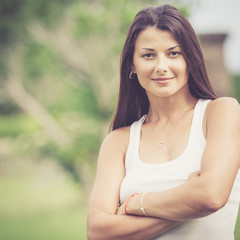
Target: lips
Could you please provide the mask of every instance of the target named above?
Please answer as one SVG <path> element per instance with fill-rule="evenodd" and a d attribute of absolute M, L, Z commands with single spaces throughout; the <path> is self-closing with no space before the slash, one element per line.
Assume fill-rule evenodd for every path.
<path fill-rule="evenodd" d="M 173 79 L 174 77 L 169 78 L 165 77 L 166 78 L 157 78 L 151 79 L 154 81 L 165 81 Z"/>
<path fill-rule="evenodd" d="M 165 77 L 163 78 L 153 78 L 152 80 L 156 82 L 156 83 L 163 84 L 167 83 L 175 77 Z"/>

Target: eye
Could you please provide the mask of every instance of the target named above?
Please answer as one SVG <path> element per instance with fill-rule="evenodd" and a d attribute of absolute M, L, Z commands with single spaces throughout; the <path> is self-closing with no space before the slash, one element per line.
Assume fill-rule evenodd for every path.
<path fill-rule="evenodd" d="M 175 57 L 181 55 L 181 52 L 177 51 L 173 51 L 168 54 L 172 57 Z"/>
<path fill-rule="evenodd" d="M 147 59 L 151 59 L 154 58 L 154 54 L 150 53 L 145 53 L 147 54 L 143 54 L 142 57 L 143 58 Z"/>

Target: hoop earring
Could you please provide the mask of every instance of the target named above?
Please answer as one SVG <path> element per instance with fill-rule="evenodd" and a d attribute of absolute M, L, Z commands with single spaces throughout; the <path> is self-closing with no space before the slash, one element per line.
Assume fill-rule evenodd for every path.
<path fill-rule="evenodd" d="M 129 79 L 134 79 L 134 76 L 135 74 L 132 70 L 129 75 Z"/>

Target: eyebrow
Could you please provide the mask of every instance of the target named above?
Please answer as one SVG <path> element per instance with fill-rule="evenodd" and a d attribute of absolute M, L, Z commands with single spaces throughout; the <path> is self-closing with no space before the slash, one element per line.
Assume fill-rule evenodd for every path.
<path fill-rule="evenodd" d="M 142 48 L 141 50 L 154 51 L 154 49 L 148 48 Z"/>
<path fill-rule="evenodd" d="M 175 48 L 181 48 L 179 47 L 181 46 L 177 45 L 175 46 L 174 46 L 168 49 L 169 50 L 171 50 Z"/>
<path fill-rule="evenodd" d="M 156 50 L 149 48 L 142 48 L 141 50 L 154 51 Z M 166 49 L 169 50 L 174 50 L 172 49 L 177 48 L 181 46 L 177 45 L 175 46 L 174 46 L 170 48 Z"/>

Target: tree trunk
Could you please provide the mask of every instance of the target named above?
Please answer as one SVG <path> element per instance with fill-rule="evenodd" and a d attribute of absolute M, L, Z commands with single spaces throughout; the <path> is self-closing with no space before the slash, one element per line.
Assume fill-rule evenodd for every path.
<path fill-rule="evenodd" d="M 5 88 L 9 96 L 27 113 L 34 118 L 45 131 L 50 138 L 54 142 L 59 146 L 63 146 L 67 145 L 71 143 L 71 139 L 69 135 L 66 131 L 62 129 L 56 121 L 44 107 L 29 93 L 24 89 L 22 82 L 21 61 L 22 57 L 21 52 L 21 48 L 19 45 L 15 50 L 9 53 L 9 71 L 8 78 L 5 85 Z"/>

